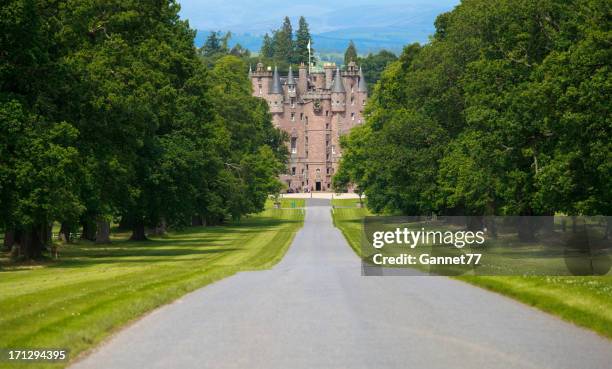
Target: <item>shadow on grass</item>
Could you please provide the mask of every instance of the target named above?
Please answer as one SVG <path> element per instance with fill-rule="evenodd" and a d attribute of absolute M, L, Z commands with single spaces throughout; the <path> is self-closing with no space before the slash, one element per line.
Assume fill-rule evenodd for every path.
<path fill-rule="evenodd" d="M 283 225 L 292 224 L 300 224 L 302 220 L 284 219 L 262 216 L 253 216 L 218 226 L 212 226 L 190 227 L 174 231 L 165 236 L 152 236 L 148 241 L 136 242 L 127 239 L 130 233 L 122 229 L 115 233 L 112 242 L 108 244 L 98 244 L 88 241 L 78 240 L 74 243 L 60 246 L 60 260 L 55 260 L 48 257 L 42 260 L 19 263 L 14 263 L 9 260 L 8 253 L 0 255 L 0 271 L 14 271 L 28 270 L 34 267 L 65 268 L 76 268 L 93 266 L 97 264 L 126 264 L 184 262 L 188 256 L 193 255 L 195 260 L 208 255 L 220 255 L 241 249 L 226 244 L 237 237 L 268 231 Z"/>

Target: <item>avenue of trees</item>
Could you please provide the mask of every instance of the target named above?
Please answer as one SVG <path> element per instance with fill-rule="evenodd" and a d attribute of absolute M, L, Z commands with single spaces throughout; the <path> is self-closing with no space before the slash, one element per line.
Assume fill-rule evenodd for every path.
<path fill-rule="evenodd" d="M 342 138 L 343 156 L 340 169 L 334 179 L 335 189 L 342 190 L 350 183 L 368 196 L 368 206 L 375 212 L 396 212 L 415 215 L 432 214 L 497 215 L 604 214 L 612 214 L 612 140 L 611 89 L 612 34 L 610 30 L 612 5 L 608 0 L 563 1 L 559 0 L 465 0 L 451 12 L 440 15 L 436 21 L 436 32 L 428 45 L 408 45 L 400 57 L 384 71 L 366 108 L 367 122 Z"/>
<path fill-rule="evenodd" d="M 71 232 L 82 232 L 82 238 L 104 242 L 109 241 L 110 223 L 115 221 L 132 230 L 132 240 L 146 239 L 145 229 L 200 224 L 212 224 L 262 210 L 268 194 L 279 190 L 278 174 L 282 171 L 286 157 L 285 136 L 273 127 L 266 103 L 251 96 L 251 87 L 245 72 L 248 67 L 244 61 L 224 52 L 203 62 L 193 44 L 195 33 L 178 15 L 179 7 L 175 0 L 148 2 L 129 0 L 72 0 L 67 2 L 46 0 L 6 0 L 0 7 L 0 229 L 5 234 L 4 247 L 16 249 L 20 257 L 39 258 L 50 238 L 50 224 L 60 222 L 62 237 L 69 238 Z"/>

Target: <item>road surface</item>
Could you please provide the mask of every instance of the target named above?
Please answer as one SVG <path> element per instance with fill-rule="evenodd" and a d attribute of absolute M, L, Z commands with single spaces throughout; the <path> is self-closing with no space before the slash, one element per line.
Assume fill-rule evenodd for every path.
<path fill-rule="evenodd" d="M 263 368 L 267 369 L 316 368 L 442 368 L 529 368 L 612 369 L 612 343 L 608 340 L 502 296 L 444 277 L 417 276 L 403 277 L 361 277 L 359 261 L 341 234 L 332 224 L 328 200 L 309 200 L 304 227 L 297 235 L 285 258 L 271 270 L 241 273 L 196 291 L 167 306 L 157 310 L 120 332 L 87 357 L 73 365 L 75 369 L 104 368 L 125 369 L 148 368 Z"/>

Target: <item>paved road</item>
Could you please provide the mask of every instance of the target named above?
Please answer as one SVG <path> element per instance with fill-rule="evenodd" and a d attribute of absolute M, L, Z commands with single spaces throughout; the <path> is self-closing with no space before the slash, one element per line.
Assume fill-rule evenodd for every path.
<path fill-rule="evenodd" d="M 112 368 L 116 369 L 157 368 L 309 368 L 445 368 L 529 368 L 608 369 L 612 367 L 612 343 L 592 333 L 498 295 L 443 277 L 361 277 L 359 259 L 353 254 L 339 231 L 333 227 L 327 200 L 309 200 L 305 226 L 298 234 L 286 257 L 273 270 L 241 273 L 201 289 L 147 316 L 120 333 L 87 358 L 76 364 L 74 368 Z"/>

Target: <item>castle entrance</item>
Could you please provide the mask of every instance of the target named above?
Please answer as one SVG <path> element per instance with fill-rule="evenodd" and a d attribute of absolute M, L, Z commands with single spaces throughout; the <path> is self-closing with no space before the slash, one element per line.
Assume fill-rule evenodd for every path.
<path fill-rule="evenodd" d="M 321 182 L 319 181 L 317 181 L 315 186 L 315 190 L 317 191 L 321 191 Z"/>

